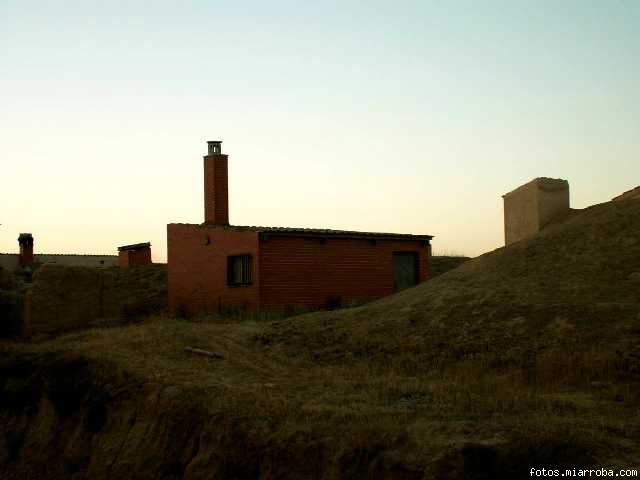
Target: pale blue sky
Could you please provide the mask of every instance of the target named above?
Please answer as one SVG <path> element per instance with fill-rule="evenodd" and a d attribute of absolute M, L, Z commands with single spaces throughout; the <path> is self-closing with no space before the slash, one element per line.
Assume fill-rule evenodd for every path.
<path fill-rule="evenodd" d="M 569 179 L 573 206 L 579 208 L 604 201 L 640 183 L 640 1 L 320 1 L 192 1 L 0 1 L 0 251 L 16 251 L 18 232 L 33 232 L 39 252 L 114 253 L 117 245 L 151 240 L 156 262 L 166 256 L 166 223 L 203 221 L 202 161 L 207 139 L 223 139 L 223 150 L 230 155 L 230 219 L 233 224 L 316 227 L 435 234 L 434 250 L 475 255 L 503 245 L 502 194 L 539 175 Z"/>

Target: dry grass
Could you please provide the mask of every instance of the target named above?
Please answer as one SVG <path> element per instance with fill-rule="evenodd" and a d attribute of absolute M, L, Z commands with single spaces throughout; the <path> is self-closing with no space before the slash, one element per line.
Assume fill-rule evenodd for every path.
<path fill-rule="evenodd" d="M 587 452 L 600 462 L 625 465 L 639 452 L 632 442 L 640 433 L 640 419 L 636 408 L 640 399 L 639 383 L 629 374 L 628 365 L 614 352 L 594 350 L 577 354 L 560 351 L 545 351 L 527 365 L 501 365 L 491 354 L 448 364 L 418 364 L 410 354 L 387 363 L 346 356 L 342 363 L 320 364 L 304 356 L 289 358 L 279 348 L 266 347 L 256 340 L 267 324 L 256 322 L 224 323 L 190 322 L 155 316 L 141 324 L 107 329 L 93 329 L 30 345 L 0 344 L 5 353 L 67 356 L 88 359 L 108 379 L 120 372 L 136 379 L 128 384 L 155 385 L 162 390 L 178 387 L 185 406 L 195 399 L 212 415 L 225 415 L 224 431 L 231 436 L 248 427 L 246 441 L 262 447 L 259 438 L 269 438 L 283 449 L 303 448 L 296 442 L 324 442 L 335 457 L 331 462 L 354 462 L 355 451 L 371 452 L 401 449 L 425 472 L 432 455 L 471 444 L 490 445 L 506 457 L 553 442 L 575 446 L 581 455 Z M 212 359 L 184 352 L 186 345 L 222 353 L 225 360 Z"/>
<path fill-rule="evenodd" d="M 596 350 L 577 353 L 558 351 L 543 352 L 528 364 L 519 366 L 501 366 L 491 354 L 444 365 L 420 365 L 411 358 L 398 358 L 386 363 L 346 357 L 341 364 L 319 364 L 305 357 L 289 358 L 254 341 L 265 325 L 257 322 L 225 323 L 189 322 L 160 317 L 148 318 L 143 324 L 110 329 L 92 329 L 27 347 L 31 353 L 68 352 L 128 372 L 145 381 L 208 392 L 218 397 L 221 390 L 237 412 L 247 408 L 251 415 L 274 421 L 321 425 L 349 424 L 353 434 L 364 424 L 391 431 L 404 430 L 417 421 L 457 419 L 461 421 L 489 421 L 489 430 L 482 435 L 509 435 L 516 420 L 518 424 L 527 423 L 529 428 L 553 429 L 561 425 L 568 432 L 580 433 L 586 431 L 613 429 L 619 435 L 637 433 L 640 425 L 632 414 L 640 398 L 638 383 L 631 375 L 625 362 L 614 352 Z M 222 353 L 226 359 L 220 361 L 184 352 L 186 345 Z M 26 347 L 3 343 L 5 349 L 22 352 Z M 428 442 L 428 438 L 414 438 L 417 443 Z M 625 427 L 619 430 L 622 418 L 626 418 Z"/>

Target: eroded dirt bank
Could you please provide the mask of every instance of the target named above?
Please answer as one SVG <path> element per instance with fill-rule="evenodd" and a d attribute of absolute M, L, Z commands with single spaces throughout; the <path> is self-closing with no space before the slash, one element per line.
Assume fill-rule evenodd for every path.
<path fill-rule="evenodd" d="M 159 479 L 353 478 L 408 479 L 519 478 L 524 465 L 535 464 L 575 466 L 593 464 L 594 459 L 587 445 L 575 438 L 517 438 L 477 442 L 452 440 L 433 448 L 430 456 L 402 429 L 387 428 L 363 421 L 355 431 L 352 425 L 342 430 L 332 419 L 327 426 L 316 419 L 306 423 L 293 411 L 279 418 L 254 416 L 262 410 L 253 408 L 242 395 L 225 399 L 225 387 L 214 391 L 193 386 L 187 388 L 142 381 L 112 366 L 70 354 L 29 354 L 3 360 L 0 366 L 0 477 L 8 479 L 40 478 L 55 479 L 107 479 L 116 478 Z M 469 435 L 474 428 L 462 421 L 460 434 Z M 443 423 L 440 427 L 441 433 L 453 429 Z M 450 423 L 460 422 L 459 418 L 451 418 Z"/>
<path fill-rule="evenodd" d="M 0 368 L 0 429 L 3 447 L 0 451 L 0 477 L 5 478 L 45 478 L 49 479 L 84 478 L 188 479 L 317 478 L 345 473 L 366 474 L 375 460 L 372 472 L 379 471 L 384 478 L 420 478 L 396 462 L 387 463 L 381 451 L 355 451 L 350 455 L 331 459 L 327 448 L 331 440 L 311 439 L 304 427 L 287 439 L 279 438 L 269 419 L 251 418 L 239 404 L 237 411 L 220 411 L 213 392 L 140 381 L 124 373 L 77 356 L 45 354 L 20 356 L 2 362 Z"/>

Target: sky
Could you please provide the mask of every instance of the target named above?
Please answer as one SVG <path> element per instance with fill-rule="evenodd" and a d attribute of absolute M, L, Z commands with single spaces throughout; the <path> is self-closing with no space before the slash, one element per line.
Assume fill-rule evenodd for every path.
<path fill-rule="evenodd" d="M 207 140 L 223 140 L 223 152 L 229 155 L 230 223 L 240 225 L 312 227 L 434 235 L 433 253 L 477 255 L 504 245 L 502 195 L 538 176 L 569 179 L 572 208 L 597 204 L 640 184 L 640 4 L 637 0 L 325 1 L 71 1 L 0 0 L 0 252 L 16 252 L 19 232 L 33 232 L 36 253 L 116 254 L 116 246 L 151 241 L 154 261 L 166 261 L 166 223 L 201 223 L 204 218 L 202 164 Z"/>

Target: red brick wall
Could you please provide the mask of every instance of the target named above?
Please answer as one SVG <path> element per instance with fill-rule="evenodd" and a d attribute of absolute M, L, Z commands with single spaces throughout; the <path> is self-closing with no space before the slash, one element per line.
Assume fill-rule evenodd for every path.
<path fill-rule="evenodd" d="M 328 238 L 325 244 L 316 238 L 284 237 L 271 236 L 260 242 L 260 267 L 261 277 L 260 290 L 261 306 L 268 307 L 295 305 L 305 305 L 311 307 L 323 306 L 331 296 L 340 297 L 346 305 L 354 299 L 358 301 L 380 297 L 394 293 L 393 252 L 400 251 L 414 251 L 418 253 L 420 282 L 426 280 L 428 264 L 428 249 L 421 241 L 377 240 L 375 244 L 365 239 L 348 239 Z"/>
<path fill-rule="evenodd" d="M 219 304 L 227 306 L 259 305 L 259 283 L 258 240 L 256 232 L 238 230 L 231 228 L 181 224 L 169 224 L 167 228 L 169 309 L 174 314 L 179 306 L 188 314 L 192 314 L 217 310 Z M 251 254 L 253 258 L 252 271 L 253 286 L 227 287 L 227 256 L 241 254 Z"/>
<path fill-rule="evenodd" d="M 151 250 L 149 247 L 137 250 L 124 250 L 119 252 L 119 267 L 125 267 L 141 265 L 148 265 L 152 263 L 151 258 Z"/>
<path fill-rule="evenodd" d="M 228 156 L 221 154 L 204 156 L 204 180 L 205 222 L 218 225 L 228 225 L 229 221 L 228 206 Z"/>
<path fill-rule="evenodd" d="M 28 266 L 33 264 L 34 256 L 33 249 L 33 245 L 20 245 L 19 262 L 20 266 Z"/>

